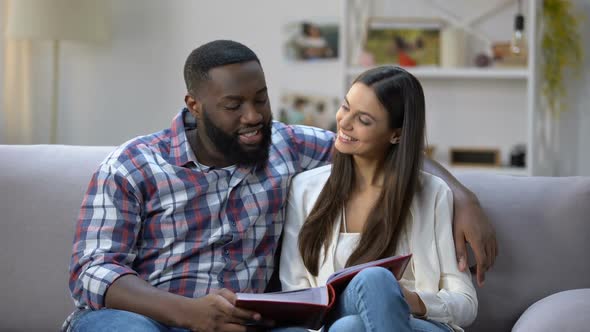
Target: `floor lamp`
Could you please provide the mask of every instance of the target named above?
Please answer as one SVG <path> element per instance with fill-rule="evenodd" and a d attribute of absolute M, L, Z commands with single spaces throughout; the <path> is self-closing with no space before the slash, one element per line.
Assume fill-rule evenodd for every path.
<path fill-rule="evenodd" d="M 50 144 L 57 144 L 59 106 L 60 42 L 67 41 L 99 42 L 107 40 L 109 33 L 107 1 L 97 0 L 12 0 L 9 4 L 8 20 L 6 31 L 7 38 L 37 41 L 52 41 L 52 74 L 50 126 Z"/>

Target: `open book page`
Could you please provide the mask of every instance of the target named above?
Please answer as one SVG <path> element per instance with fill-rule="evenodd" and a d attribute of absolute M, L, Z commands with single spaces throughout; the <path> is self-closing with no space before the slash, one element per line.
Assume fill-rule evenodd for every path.
<path fill-rule="evenodd" d="M 317 287 L 290 291 L 270 293 L 264 293 L 260 294 L 254 293 L 237 293 L 238 300 L 243 301 L 266 301 L 279 302 L 302 303 L 325 305 L 329 304 L 328 292 L 325 286 L 321 287 Z"/>
<path fill-rule="evenodd" d="M 361 270 L 368 267 L 382 267 L 390 270 L 399 281 L 405 269 L 411 258 L 411 254 L 406 255 L 402 255 L 390 257 L 353 266 L 348 267 L 338 271 L 333 274 L 328 278 L 327 283 L 335 286 L 346 283 L 356 275 Z"/>

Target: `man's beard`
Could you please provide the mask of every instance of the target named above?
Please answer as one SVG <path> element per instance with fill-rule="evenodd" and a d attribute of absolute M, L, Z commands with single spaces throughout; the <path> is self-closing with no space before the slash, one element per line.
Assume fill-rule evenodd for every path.
<path fill-rule="evenodd" d="M 271 142 L 272 115 L 267 124 L 263 124 L 261 129 L 262 139 L 255 149 L 244 149 L 242 144 L 239 141 L 239 136 L 237 133 L 233 134 L 228 134 L 214 124 L 208 116 L 207 112 L 203 112 L 203 122 L 206 134 L 217 150 L 224 154 L 226 160 L 232 164 L 237 164 L 245 166 L 264 166 L 268 160 L 270 146 Z"/>

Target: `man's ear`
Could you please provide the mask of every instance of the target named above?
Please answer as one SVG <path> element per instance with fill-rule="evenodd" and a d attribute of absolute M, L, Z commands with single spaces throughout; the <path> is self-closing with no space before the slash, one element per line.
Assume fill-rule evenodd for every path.
<path fill-rule="evenodd" d="M 185 96 L 185 102 L 186 106 L 189 111 L 196 119 L 200 119 L 201 117 L 202 110 L 202 106 L 201 102 L 197 99 L 196 99 L 191 95 L 187 93 Z"/>

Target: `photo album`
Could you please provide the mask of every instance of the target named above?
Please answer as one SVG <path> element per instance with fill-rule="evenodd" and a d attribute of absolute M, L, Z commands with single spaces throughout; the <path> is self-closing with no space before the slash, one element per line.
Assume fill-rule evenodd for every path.
<path fill-rule="evenodd" d="M 412 254 L 403 255 L 390 257 L 370 262 L 349 267 L 336 272 L 330 276 L 325 286 L 289 291 L 269 293 L 237 293 L 237 307 L 254 311 L 262 315 L 263 320 L 273 320 L 276 327 L 298 326 L 313 329 L 319 329 L 324 323 L 324 319 L 334 305 L 338 297 L 355 275 L 365 268 L 372 267 L 382 267 L 391 271 L 396 279 L 400 279 L 410 261 Z"/>

